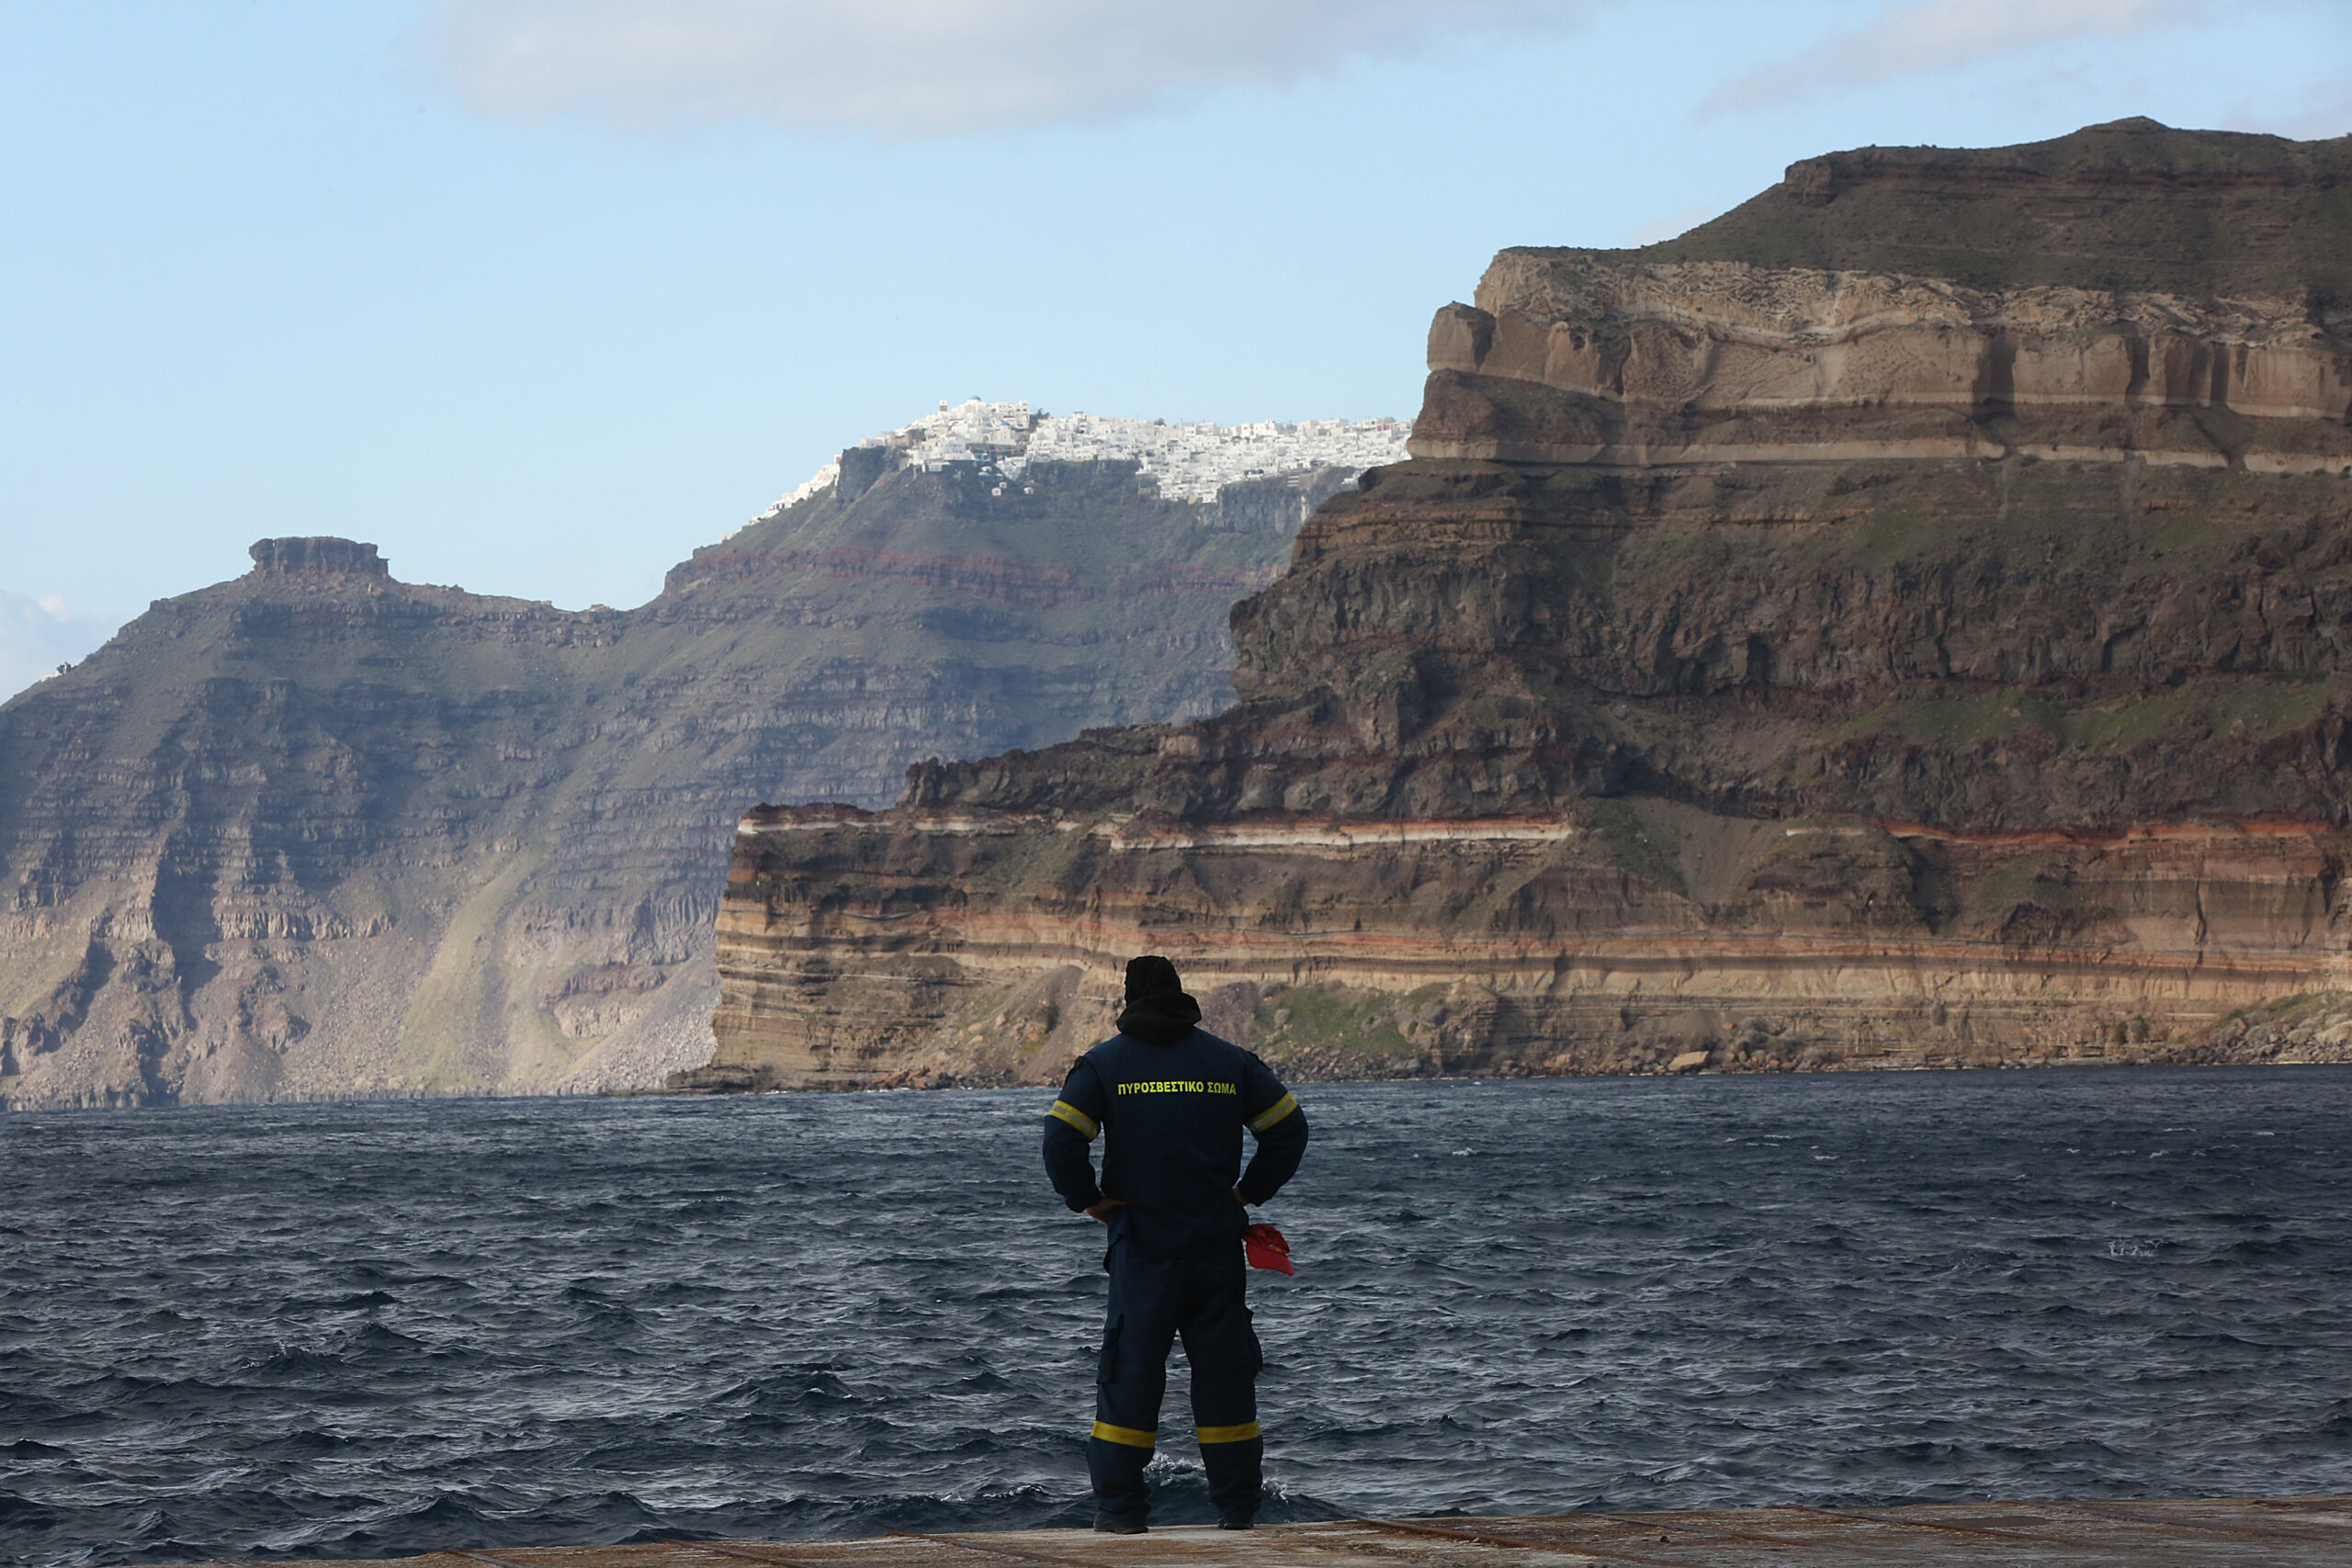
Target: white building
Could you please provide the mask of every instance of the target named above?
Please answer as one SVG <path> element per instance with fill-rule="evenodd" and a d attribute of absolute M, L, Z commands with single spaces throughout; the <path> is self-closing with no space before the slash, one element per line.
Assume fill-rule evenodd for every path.
<path fill-rule="evenodd" d="M 1260 422 L 1233 426 L 1033 412 L 1028 402 L 989 402 L 975 399 L 952 406 L 943 400 L 936 413 L 862 442 L 860 446 L 888 448 L 892 467 L 913 466 L 933 472 L 959 464 L 991 465 L 1001 482 L 1017 482 L 1030 464 L 1044 461 L 1136 460 L 1166 501 L 1213 502 L 1227 484 L 1329 467 L 1361 470 L 1404 460 L 1410 423 L 1393 419 Z M 778 501 L 763 516 L 772 516 L 837 482 L 838 459 Z"/>

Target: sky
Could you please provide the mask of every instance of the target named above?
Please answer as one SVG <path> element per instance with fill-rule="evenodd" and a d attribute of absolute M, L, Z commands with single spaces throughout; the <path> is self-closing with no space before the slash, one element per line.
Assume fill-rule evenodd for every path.
<path fill-rule="evenodd" d="M 2352 0 L 0 0 L 0 695 L 85 651 L 147 603 L 239 574 L 254 538 L 328 533 L 377 543 L 400 578 L 573 605 L 642 604 L 670 565 L 753 516 L 844 446 L 964 396 L 1027 400 L 1048 410 L 1225 422 L 1413 413 L 1427 321 L 1506 244 L 1623 245 L 1670 236 L 1772 184 L 1793 159 L 1863 144 L 2001 145 L 2140 113 L 2177 125 L 2329 137 L 2352 132 Z"/>

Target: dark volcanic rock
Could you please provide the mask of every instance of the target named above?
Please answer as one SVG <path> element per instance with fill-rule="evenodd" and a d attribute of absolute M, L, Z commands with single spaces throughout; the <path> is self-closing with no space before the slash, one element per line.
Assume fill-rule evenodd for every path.
<path fill-rule="evenodd" d="M 249 548 L 257 574 L 290 576 L 338 576 L 389 579 L 389 565 L 380 558 L 376 546 L 333 537 L 290 537 L 261 540 Z"/>
<path fill-rule="evenodd" d="M 2176 130 L 2142 117 L 2086 128 L 2051 141 L 1995 149 L 1860 148 L 1792 164 L 1781 183 L 1733 210 L 1675 239 L 1616 256 L 1659 261 L 1735 261 L 1763 267 L 1913 275 L 1991 289 L 2038 284 L 2207 297 L 2301 299 L 2313 293 L 2352 302 L 2352 136 L 2305 143 L 2261 134 Z"/>
<path fill-rule="evenodd" d="M 1038 753 L 922 767 L 888 814 L 766 810 L 746 819 L 721 914 L 719 1066 L 763 1083 L 1046 1080 L 1101 1030 L 1125 953 L 1169 952 L 1245 1040 L 1312 1069 L 1363 1074 L 2206 1057 L 2212 1018 L 2267 997 L 2342 987 L 2352 905 L 2342 893 L 2352 826 L 2352 333 L 2337 275 L 2352 246 L 2352 140 L 2303 144 L 2126 122 L 2028 148 L 1873 150 L 1797 164 L 1779 189 L 1670 244 L 1638 252 L 1504 251 L 1469 305 L 1439 312 L 1412 463 L 1374 471 L 1312 518 L 1281 581 L 1234 609 L 1239 706 L 1193 724 L 1098 732 Z"/>

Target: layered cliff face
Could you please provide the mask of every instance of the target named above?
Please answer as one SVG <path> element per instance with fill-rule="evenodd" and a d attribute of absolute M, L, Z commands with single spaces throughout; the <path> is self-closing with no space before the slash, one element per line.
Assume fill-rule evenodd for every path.
<path fill-rule="evenodd" d="M 0 1104 L 16 1107 L 644 1087 L 710 1055 L 713 919 L 732 829 L 747 803 L 769 797 L 886 802 L 912 761 L 1055 742 L 1086 728 L 1204 714 L 1230 701 L 1229 604 L 1272 580 L 1302 518 L 1351 475 L 1334 468 L 1231 484 L 1214 502 L 1164 502 L 1132 461 L 1035 463 L 1010 492 L 974 463 L 897 467 L 876 453 L 854 487 L 831 485 L 677 567 L 662 596 L 639 610 L 579 612 L 396 581 L 373 547 L 333 539 L 264 540 L 247 576 L 155 605 L 87 661 L 0 707 Z"/>
<path fill-rule="evenodd" d="M 1787 273 L 1732 262 L 1626 264 L 1589 256 L 1506 252 L 1479 288 L 1479 305 L 1442 311 L 1430 337 L 1430 366 L 1441 373 L 1419 430 L 1419 456 L 1620 465 L 1992 457 L 2015 453 L 2050 459 L 2339 474 L 2352 458 L 2341 415 L 2352 398 L 2352 307 L 2266 299 L 2215 299 L 2059 288 L 1970 289 L 1939 280 L 1844 272 Z"/>
<path fill-rule="evenodd" d="M 1797 164 L 1781 186 L 1678 240 L 1634 254 L 1514 248 L 1497 256 L 1471 305 L 1441 310 L 1430 334 L 1430 387 L 1413 446 L 1417 457 L 1636 466 L 2018 457 L 2338 475 L 2352 464 L 2352 266 L 2341 246 L 2352 222 L 2345 143 L 2185 132 L 2134 119 L 2031 146 L 1986 152 L 1874 148 Z"/>
<path fill-rule="evenodd" d="M 719 1064 L 748 1083 L 1050 1079 L 1103 1028 L 1119 958 L 1146 950 L 1174 954 L 1222 1027 L 1304 1074 L 2212 1057 L 2262 1032 L 2207 1040 L 2215 1018 L 2269 998 L 2344 985 L 2352 918 L 2339 887 L 2352 839 L 2352 340 L 2336 269 L 2352 248 L 2352 144 L 2173 131 L 2140 120 L 1997 152 L 1872 151 L 1798 164 L 1781 187 L 1680 240 L 1639 253 L 1504 252 L 1469 305 L 1439 312 L 1414 458 L 1327 502 L 1301 535 L 1287 575 L 1234 611 L 1240 706 L 1204 721 L 1099 734 L 1038 754 L 922 769 L 889 813 L 771 808 L 744 820 L 720 917 Z"/>

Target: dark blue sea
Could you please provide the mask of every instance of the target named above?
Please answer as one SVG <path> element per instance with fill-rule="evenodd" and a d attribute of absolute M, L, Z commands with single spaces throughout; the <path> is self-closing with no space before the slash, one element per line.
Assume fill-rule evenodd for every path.
<path fill-rule="evenodd" d="M 1097 1226 L 1060 1211 L 1037 1168 L 1043 1093 L 947 1092 L 689 1100 L 516 1100 L 34 1115 L 0 1119 L 0 1563 L 113 1563 L 216 1555 L 379 1556 L 444 1547 L 1052 1526 L 1084 1522 L 1082 1453 L 1103 1283 Z M 2270 1068 L 1317 1086 L 1303 1094 L 1316 1134 L 1302 1177 L 1270 1212 L 1296 1247 L 1298 1278 L 1255 1275 L 1273 1517 L 1969 1498 L 2352 1492 L 2352 1070 Z M 1208 1519 L 1178 1372 L 1163 1423 L 1161 1521 Z"/>

